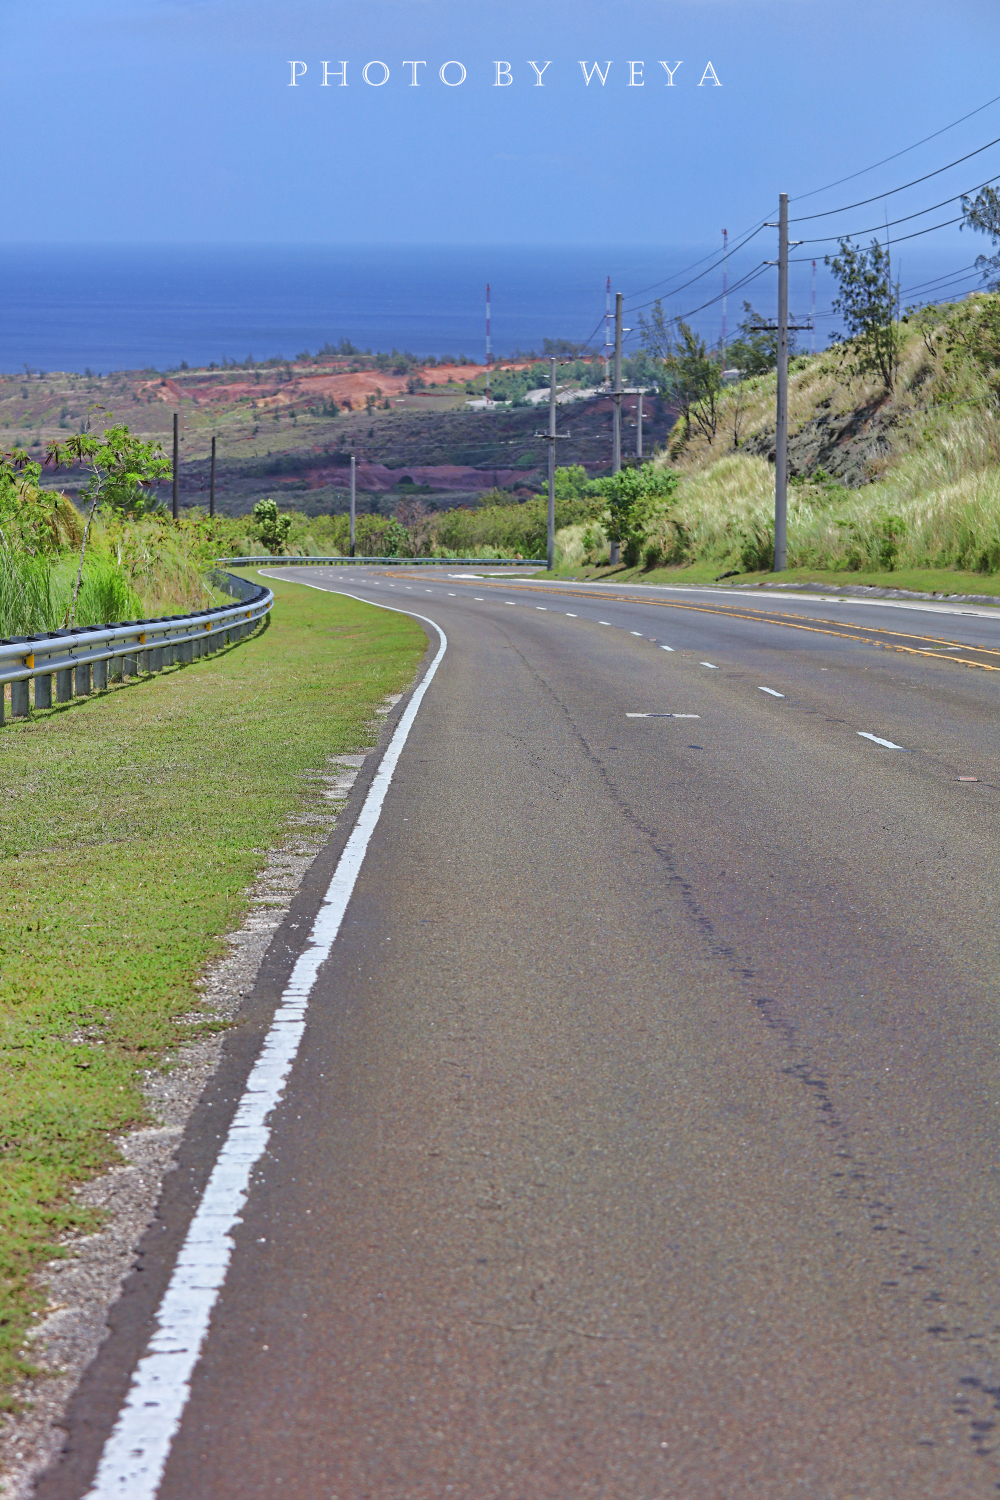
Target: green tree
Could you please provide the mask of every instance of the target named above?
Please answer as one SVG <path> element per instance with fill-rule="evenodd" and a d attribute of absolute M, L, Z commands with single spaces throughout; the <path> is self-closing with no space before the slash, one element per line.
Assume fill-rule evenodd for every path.
<path fill-rule="evenodd" d="M 845 335 L 834 333 L 833 341 L 842 345 L 842 358 L 849 373 L 860 378 L 873 374 L 880 379 L 887 393 L 892 393 L 897 375 L 902 340 L 896 321 L 898 287 L 892 287 L 890 253 L 874 238 L 868 250 L 854 247 L 849 238 L 840 241 L 840 255 L 825 258 L 825 263 L 831 267 L 838 282 L 839 292 L 832 304 L 833 310 L 840 313 L 847 331 Z"/>
<path fill-rule="evenodd" d="M 650 522 L 664 511 L 677 488 L 678 477 L 675 472 L 650 465 L 624 468 L 616 475 L 604 477 L 594 482 L 593 487 L 604 500 L 605 508 L 601 519 L 604 530 L 610 541 L 621 544 L 623 560 L 632 567 L 638 562 Z"/>
<path fill-rule="evenodd" d="M 257 501 L 253 509 L 253 525 L 262 544 L 272 554 L 282 553 L 292 522 L 292 516 L 288 514 L 280 514 L 276 502 L 272 497 Z"/>
<path fill-rule="evenodd" d="M 676 401 L 683 423 L 682 441 L 687 441 L 693 429 L 698 429 L 711 444 L 716 436 L 719 417 L 719 397 L 722 387 L 721 371 L 717 361 L 709 354 L 704 340 L 699 338 L 687 323 L 679 319 L 671 324 L 664 312 L 661 301 L 657 300 L 648 319 L 640 313 L 639 322 L 643 348 L 658 364 L 661 394 Z"/>
<path fill-rule="evenodd" d="M 767 327 L 767 320 L 754 309 L 749 301 L 743 300 L 745 318 L 737 327 L 737 337 L 728 344 L 726 354 L 727 363 L 739 370 L 745 378 L 766 374 L 776 369 L 778 352 L 778 336 L 776 327 Z M 791 358 L 797 351 L 795 332 L 790 332 L 788 336 L 788 353 Z"/>
<path fill-rule="evenodd" d="M 963 196 L 962 200 L 963 220 L 961 228 L 968 227 L 988 235 L 994 248 L 1000 243 L 1000 194 L 995 187 L 987 187 L 978 192 L 974 199 Z M 981 254 L 974 264 L 981 271 L 990 291 L 1000 291 L 1000 253 L 989 257 Z"/>
<path fill-rule="evenodd" d="M 151 489 L 156 482 L 169 476 L 172 467 L 158 443 L 144 441 L 132 434 L 125 423 L 111 424 L 99 436 L 89 432 L 91 421 L 103 408 L 93 408 L 85 424 L 86 430 L 63 441 L 53 440 L 47 446 L 47 459 L 56 467 L 81 465 L 90 476 L 80 498 L 90 506 L 83 534 L 77 575 L 66 619 L 67 626 L 73 625 L 89 534 L 98 504 L 104 505 L 121 517 L 135 517 L 156 506 L 155 496 L 151 499 Z"/>

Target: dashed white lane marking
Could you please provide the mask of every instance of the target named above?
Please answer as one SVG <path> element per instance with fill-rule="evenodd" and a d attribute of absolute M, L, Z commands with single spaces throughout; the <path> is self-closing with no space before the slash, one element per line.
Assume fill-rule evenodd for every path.
<path fill-rule="evenodd" d="M 508 601 L 503 601 L 508 605 L 515 605 L 515 601 L 506 600 Z"/>
<path fill-rule="evenodd" d="M 536 610 L 540 610 L 547 613 L 547 607 L 543 606 L 535 606 Z"/>
<path fill-rule="evenodd" d="M 456 597 L 456 595 L 453 591 L 449 591 L 448 596 L 451 597 Z"/>
<path fill-rule="evenodd" d="M 627 712 L 625 717 L 632 718 L 665 718 L 688 719 L 699 719 L 701 715 L 690 713 L 671 713 L 649 712 Z"/>
<path fill-rule="evenodd" d="M 901 750 L 904 748 L 886 739 L 877 736 L 869 732 L 861 731 L 857 731 L 858 735 L 867 739 L 885 748 L 896 750 Z"/>
<path fill-rule="evenodd" d="M 638 631 L 631 631 L 630 634 L 634 636 L 641 637 L 642 633 Z"/>
<path fill-rule="evenodd" d="M 784 694 L 765 686 L 760 685 L 759 690 L 777 698 L 784 698 Z"/>
<path fill-rule="evenodd" d="M 668 645 L 661 645 L 661 649 L 662 649 L 668 652 L 673 652 L 675 648 L 673 648 Z"/>
<path fill-rule="evenodd" d="M 474 602 L 484 602 L 483 596 L 474 596 Z"/>
<path fill-rule="evenodd" d="M 411 699 L 382 758 L 355 825 L 341 855 L 305 947 L 295 963 L 243 1095 L 190 1226 L 156 1316 L 156 1330 L 138 1367 L 114 1428 L 106 1444 L 87 1500 L 154 1500 L 190 1391 L 190 1382 L 233 1251 L 232 1236 L 246 1202 L 250 1176 L 268 1146 L 271 1130 L 269 1117 L 279 1103 L 305 1031 L 307 1006 L 320 967 L 328 956 L 339 931 L 395 769 L 422 700 L 445 653 L 448 641 L 440 625 L 414 612 L 403 611 L 431 625 L 441 637 L 438 652 Z"/>
<path fill-rule="evenodd" d="M 706 661 L 702 661 L 698 663 L 705 667 L 712 669 L 718 669 L 716 665 L 710 662 Z"/>
<path fill-rule="evenodd" d="M 579 617 L 575 614 L 570 612 L 566 612 L 566 617 L 573 618 Z"/>
<path fill-rule="evenodd" d="M 605 620 L 600 620 L 597 622 L 603 625 L 610 625 L 611 622 L 609 622 Z"/>

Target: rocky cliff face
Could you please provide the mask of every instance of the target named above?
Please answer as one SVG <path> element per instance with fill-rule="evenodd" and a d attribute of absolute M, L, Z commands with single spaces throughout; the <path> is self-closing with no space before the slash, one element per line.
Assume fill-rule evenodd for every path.
<path fill-rule="evenodd" d="M 890 433 L 897 420 L 878 402 L 848 413 L 835 413 L 830 410 L 831 401 L 827 400 L 820 405 L 815 416 L 788 440 L 788 470 L 791 477 L 810 477 L 818 468 L 850 488 L 858 488 L 871 481 L 873 463 L 891 450 Z M 775 430 L 768 429 L 741 445 L 741 451 L 775 460 Z"/>

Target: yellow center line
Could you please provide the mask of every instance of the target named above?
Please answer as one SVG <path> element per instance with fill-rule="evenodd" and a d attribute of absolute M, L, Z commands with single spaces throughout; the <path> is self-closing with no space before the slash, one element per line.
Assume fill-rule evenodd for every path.
<path fill-rule="evenodd" d="M 741 611 L 733 606 L 714 606 L 674 600 L 651 599 L 605 593 L 597 595 L 587 590 L 564 588 L 557 589 L 537 584 L 517 584 L 517 592 L 543 592 L 552 597 L 575 597 L 589 599 L 593 602 L 617 602 L 706 613 L 721 617 L 774 625 L 875 645 L 907 654 L 914 654 L 989 671 L 999 671 L 1000 666 L 955 656 L 941 656 L 938 650 L 929 650 L 897 644 L 892 640 L 874 640 L 875 636 L 893 637 L 897 639 L 926 641 L 939 648 L 948 646 L 974 650 L 981 654 L 1000 656 L 1000 650 L 983 647 L 970 647 L 964 643 L 906 632 L 884 630 L 879 627 L 852 627 L 856 630 L 867 629 L 870 633 L 866 635 L 854 634 L 838 622 L 822 619 L 813 624 L 804 624 L 799 617 L 786 612 Z M 501 584 L 483 579 L 476 581 L 495 592 L 505 592 Z M 414 576 L 402 570 L 394 570 L 395 577 Z"/>
<path fill-rule="evenodd" d="M 934 643 L 937 647 L 948 646 L 974 650 L 982 654 L 1000 656 L 1000 650 L 983 647 L 973 647 L 946 639 L 900 631 L 885 630 L 879 627 L 853 627 L 854 630 L 869 630 L 867 635 L 855 634 L 839 622 L 821 618 L 813 624 L 803 623 L 800 617 L 787 612 L 741 611 L 734 606 L 714 606 L 674 600 L 650 599 L 604 593 L 596 595 L 590 591 L 566 588 L 555 589 L 535 584 L 518 584 L 518 592 L 543 592 L 552 597 L 571 597 L 588 598 L 593 602 L 617 602 L 706 613 L 721 617 L 775 625 L 870 644 L 877 644 L 889 649 L 992 671 L 1000 670 L 1000 666 L 955 656 L 941 657 L 938 651 L 896 644 L 894 640 L 875 640 L 875 636 Z M 483 580 L 480 584 L 496 592 L 505 591 L 500 585 Z"/>

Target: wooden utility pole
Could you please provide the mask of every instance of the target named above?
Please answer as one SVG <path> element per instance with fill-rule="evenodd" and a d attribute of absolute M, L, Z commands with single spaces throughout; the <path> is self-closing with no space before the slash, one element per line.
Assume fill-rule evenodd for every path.
<path fill-rule="evenodd" d="M 179 508 L 179 418 L 176 411 L 173 415 L 173 471 L 172 494 L 172 515 L 174 520 L 178 520 Z"/>
<path fill-rule="evenodd" d="M 355 525 L 356 503 L 356 488 L 355 484 L 356 474 L 356 462 L 355 457 L 352 453 L 350 464 L 350 539 L 349 554 L 352 559 L 355 555 Z"/>
<path fill-rule="evenodd" d="M 547 570 L 551 571 L 554 566 L 555 504 L 554 480 L 555 476 L 555 450 L 557 403 L 556 359 L 552 358 L 550 366 L 549 419 L 547 535 Z"/>
<path fill-rule="evenodd" d="M 621 467 L 621 416 L 622 392 L 622 293 L 616 293 L 615 322 L 614 367 L 614 385 L 613 389 L 614 413 L 612 468 L 612 474 L 617 474 Z"/>
<path fill-rule="evenodd" d="M 637 412 L 637 438 L 636 453 L 637 459 L 641 460 L 643 455 L 643 394 L 640 390 L 638 397 Z"/>
<path fill-rule="evenodd" d="M 775 476 L 775 525 L 773 571 L 784 571 L 787 565 L 787 443 L 788 403 L 788 194 L 781 192 L 779 202 L 777 393 L 776 419 Z"/>
<path fill-rule="evenodd" d="M 613 403 L 614 401 L 613 427 L 612 475 L 617 475 L 621 468 L 621 419 L 622 397 L 622 293 L 616 293 L 615 320 L 614 371 Z M 616 565 L 620 560 L 620 547 L 617 541 L 611 540 L 609 546 L 609 564 Z"/>
<path fill-rule="evenodd" d="M 211 442 L 210 487 L 210 494 L 209 515 L 214 518 L 215 514 L 215 495 L 216 473 L 216 437 L 213 436 Z"/>
<path fill-rule="evenodd" d="M 549 419 L 548 433 L 535 433 L 536 437 L 544 437 L 549 443 L 548 462 L 547 558 L 547 568 L 550 572 L 554 567 L 555 507 L 555 443 L 559 438 L 568 437 L 568 433 L 558 434 L 556 430 L 557 420 L 557 360 L 553 357 L 550 362 Z"/>
<path fill-rule="evenodd" d="M 779 195 L 779 221 L 767 227 L 777 227 L 779 231 L 778 276 L 778 325 L 753 325 L 755 331 L 777 332 L 777 371 L 775 462 L 775 519 L 773 571 L 784 571 L 787 566 L 787 474 L 788 404 L 788 337 L 790 331 L 798 331 L 810 325 L 790 325 L 788 319 L 788 254 L 790 245 L 803 243 L 788 239 L 788 194 Z"/>

